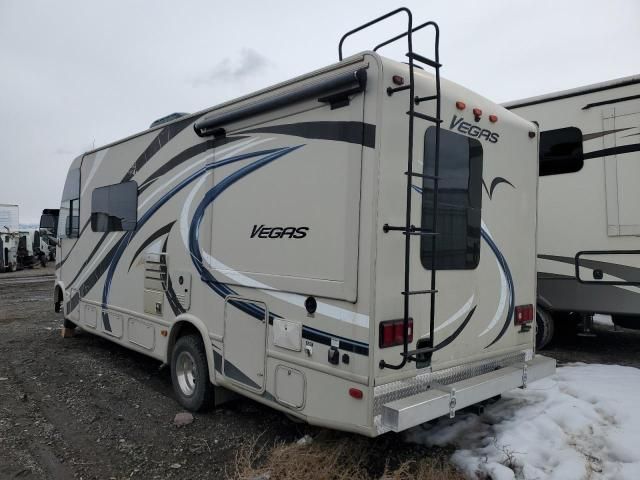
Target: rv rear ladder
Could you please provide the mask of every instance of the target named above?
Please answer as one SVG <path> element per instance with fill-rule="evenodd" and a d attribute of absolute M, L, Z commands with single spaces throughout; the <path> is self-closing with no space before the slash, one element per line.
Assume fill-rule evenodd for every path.
<path fill-rule="evenodd" d="M 408 16 L 407 31 L 381 43 L 374 48 L 374 51 L 407 36 L 409 67 L 409 83 L 395 87 L 388 87 L 386 92 L 389 96 L 402 91 L 409 90 L 409 111 L 406 112 L 409 118 L 407 171 L 403 173 L 407 176 L 405 226 L 391 226 L 386 223 L 383 227 L 384 232 L 402 232 L 405 237 L 405 253 L 403 303 L 403 350 L 401 363 L 390 364 L 381 359 L 379 367 L 397 370 L 403 368 L 407 362 L 421 360 L 417 356 L 435 351 L 434 341 L 435 308 L 436 280 L 436 241 L 438 237 L 437 226 L 439 175 L 439 156 L 441 113 L 440 69 L 442 65 L 439 60 L 439 26 L 434 22 L 426 22 L 414 28 L 411 10 L 403 7 L 390 12 L 346 33 L 339 42 L 339 57 L 342 61 L 342 45 L 347 37 L 370 26 L 397 14 L 404 13 Z M 433 175 L 413 172 L 414 118 L 421 119 L 435 124 L 436 132 Z M 428 346 L 409 351 L 408 346 L 410 308 L 409 301 L 410 295 L 430 295 L 430 309 Z M 430 288 L 422 290 L 410 290 L 411 240 L 413 236 L 429 237 L 433 239 L 431 243 Z M 418 228 L 411 224 L 413 177 L 421 178 L 425 181 L 433 181 L 433 220 L 431 229 Z M 435 70 L 436 90 L 435 94 L 424 96 L 415 95 L 415 60 Z M 413 52 L 413 33 L 427 26 L 433 27 L 435 32 L 434 60 Z M 428 101 L 435 101 L 436 117 L 415 111 L 415 106 Z M 423 196 L 427 193 L 423 188 Z"/>

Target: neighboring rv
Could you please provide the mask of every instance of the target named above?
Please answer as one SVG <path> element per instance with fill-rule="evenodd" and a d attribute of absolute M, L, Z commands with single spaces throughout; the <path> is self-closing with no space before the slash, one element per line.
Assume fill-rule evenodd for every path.
<path fill-rule="evenodd" d="M 544 346 L 553 336 L 554 322 L 569 322 L 573 316 L 566 315 L 573 312 L 583 317 L 583 327 L 589 330 L 594 312 L 612 315 L 615 324 L 640 329 L 640 75 L 612 81 L 507 103 L 505 107 L 523 117 L 540 124 L 541 136 L 541 154 L 545 155 L 540 164 L 538 251 L 538 346 Z"/>
<path fill-rule="evenodd" d="M 408 65 L 368 51 L 343 59 L 338 63 L 222 105 L 166 123 L 77 157 L 70 166 L 62 197 L 58 230 L 59 246 L 54 297 L 57 311 L 63 309 L 66 328 L 78 327 L 169 364 L 176 397 L 185 408 L 196 410 L 223 400 L 228 389 L 313 424 L 375 436 L 390 430 L 400 431 L 495 396 L 555 372 L 555 361 L 534 354 L 535 248 L 538 139 L 535 125 L 459 85 L 440 79 L 438 53 L 430 60 L 412 51 L 413 30 L 436 26 L 429 21 L 391 40 L 408 39 Z M 414 67 L 416 61 L 436 70 L 434 75 Z M 402 8 L 372 22 L 409 11 Z"/>
<path fill-rule="evenodd" d="M 17 232 L 13 232 L 5 227 L 3 232 L 0 229 L 0 272 L 6 272 L 4 271 L 12 272 L 16 271 L 18 267 L 18 262 L 17 255 L 19 235 Z"/>
<path fill-rule="evenodd" d="M 41 245 L 40 249 L 45 256 L 46 259 L 50 261 L 55 261 L 56 257 L 57 236 L 58 230 L 59 209 L 44 209 L 41 216 L 40 223 L 40 239 Z"/>
<path fill-rule="evenodd" d="M 16 271 L 18 267 L 18 260 L 17 256 L 19 235 L 17 233 L 19 226 L 19 209 L 18 205 L 8 204 L 0 204 L 0 272 L 9 271 Z"/>
<path fill-rule="evenodd" d="M 18 205 L 6 204 L 0 204 L 0 231 L 3 232 L 7 231 L 7 228 L 10 231 L 17 231 L 19 228 L 19 209 Z"/>
<path fill-rule="evenodd" d="M 33 268 L 37 262 L 39 262 L 43 254 L 40 250 L 40 237 L 39 230 L 33 229 L 23 229 L 18 232 L 19 236 L 17 255 L 19 268 Z"/>

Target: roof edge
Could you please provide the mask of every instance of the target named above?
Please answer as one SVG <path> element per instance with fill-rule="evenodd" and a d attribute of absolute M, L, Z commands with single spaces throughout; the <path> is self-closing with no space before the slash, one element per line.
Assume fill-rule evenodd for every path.
<path fill-rule="evenodd" d="M 608 81 L 556 92 L 541 95 L 502 103 L 502 106 L 508 109 L 518 108 L 547 102 L 557 100 L 579 96 L 587 94 L 626 86 L 640 83 L 640 75 L 633 75 Z"/>

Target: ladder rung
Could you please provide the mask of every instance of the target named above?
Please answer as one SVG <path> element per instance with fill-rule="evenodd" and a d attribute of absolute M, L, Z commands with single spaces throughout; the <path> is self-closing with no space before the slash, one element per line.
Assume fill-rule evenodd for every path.
<path fill-rule="evenodd" d="M 434 232 L 424 229 L 412 225 L 408 228 L 404 226 L 391 226 L 387 224 L 383 224 L 383 232 L 387 233 L 391 231 L 401 231 L 404 235 L 408 234 L 410 235 L 433 236 L 439 235 L 439 232 Z"/>
<path fill-rule="evenodd" d="M 397 87 L 388 87 L 387 90 L 387 94 L 388 96 L 392 96 L 395 93 L 405 90 L 410 89 L 410 84 L 406 84 L 408 85 L 404 85 Z"/>
<path fill-rule="evenodd" d="M 422 348 L 421 348 L 409 351 L 408 350 L 406 354 L 402 353 L 402 355 L 408 357 L 412 357 L 416 355 L 427 353 L 431 353 L 435 351 L 436 351 L 436 349 L 432 347 L 424 347 Z"/>
<path fill-rule="evenodd" d="M 420 231 L 413 230 L 408 233 L 410 235 L 430 236 L 436 236 L 440 234 L 438 232 Z M 403 234 L 407 234 L 406 230 Z"/>
<path fill-rule="evenodd" d="M 430 66 L 437 69 L 443 66 L 439 63 L 421 55 L 414 52 L 410 52 L 405 55 L 408 57 Z"/>
<path fill-rule="evenodd" d="M 434 289 L 429 289 L 427 290 L 412 291 L 406 292 L 402 291 L 402 295 L 415 295 L 430 294 L 434 294 L 438 292 L 438 290 Z"/>
<path fill-rule="evenodd" d="M 388 233 L 386 232 L 393 231 L 401 231 L 405 232 L 407 230 L 406 226 L 391 226 L 387 224 L 384 224 L 383 227 L 383 232 Z"/>
<path fill-rule="evenodd" d="M 422 102 L 427 101 L 435 100 L 439 97 L 437 95 L 434 95 L 430 96 L 420 97 L 416 96 L 414 100 L 415 104 L 417 105 Z"/>
<path fill-rule="evenodd" d="M 415 177 L 423 178 L 425 179 L 438 180 L 442 178 L 443 177 L 431 175 L 426 174 L 422 174 L 414 172 L 408 173 L 410 172 L 404 172 L 405 175 L 409 175 Z"/>
<path fill-rule="evenodd" d="M 437 124 L 442 123 L 442 120 L 428 115 L 413 111 L 413 116 L 432 122 Z M 406 114 L 410 115 L 412 114 L 410 111 Z"/>

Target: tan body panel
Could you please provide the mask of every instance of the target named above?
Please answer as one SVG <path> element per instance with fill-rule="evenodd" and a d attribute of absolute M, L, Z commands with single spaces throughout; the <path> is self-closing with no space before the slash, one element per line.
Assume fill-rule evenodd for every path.
<path fill-rule="evenodd" d="M 198 114 L 180 119 L 84 155 L 70 169 L 80 168 L 80 238 L 62 238 L 57 284 L 65 293 L 65 316 L 96 334 L 167 362 L 177 322 L 191 322 L 204 337 L 212 382 L 317 424 L 376 436 L 387 429 L 377 425 L 374 386 L 425 373 L 411 363 L 399 372 L 379 369 L 379 360 L 399 361 L 399 347 L 379 349 L 378 323 L 400 317 L 404 251 L 401 235 L 383 234 L 382 224 L 402 222 L 406 189 L 406 96 L 386 96 L 392 74 L 406 74 L 407 67 L 368 52 L 292 81 Z M 537 139 L 527 135 L 535 127 L 496 105 L 452 83 L 443 82 L 443 128 L 450 129 L 457 99 L 499 116 L 499 123 L 490 127 L 485 116 L 481 124 L 500 133 L 498 144 L 484 144 L 483 180 L 491 188 L 482 193 L 482 223 L 508 264 L 514 288 L 508 289 L 495 252 L 483 241 L 477 269 L 438 272 L 436 341 L 445 340 L 460 328 L 463 310 L 475 307 L 474 321 L 433 356 L 429 371 L 436 372 L 481 361 L 484 369 L 499 357 L 522 363 L 532 352 L 532 331 L 519 331 L 508 316 L 508 305 L 533 304 L 535 299 L 535 227 Z M 350 95 L 348 105 L 333 106 L 315 96 L 225 124 L 225 137 L 198 137 L 192 128 L 199 119 L 224 114 L 359 70 L 366 69 L 366 90 Z M 137 225 L 133 232 L 93 232 L 90 221 L 93 189 L 129 181 L 138 182 Z M 428 334 L 428 312 L 424 298 L 411 305 L 416 327 L 414 342 Z M 428 276 L 414 247 L 412 281 L 419 285 Z M 422 162 L 425 126 L 416 129 L 415 159 Z M 421 93 L 433 90 L 433 77 L 419 72 L 416 82 Z M 496 177 L 505 177 L 512 186 L 491 187 Z M 317 309 L 309 314 L 304 303 L 312 295 Z M 416 192 L 415 217 L 419 225 L 421 198 Z M 349 388 L 361 389 L 363 399 L 350 397 Z M 338 351 L 337 363 L 330 361 L 333 349 Z M 113 334 L 122 325 L 122 335 Z"/>

